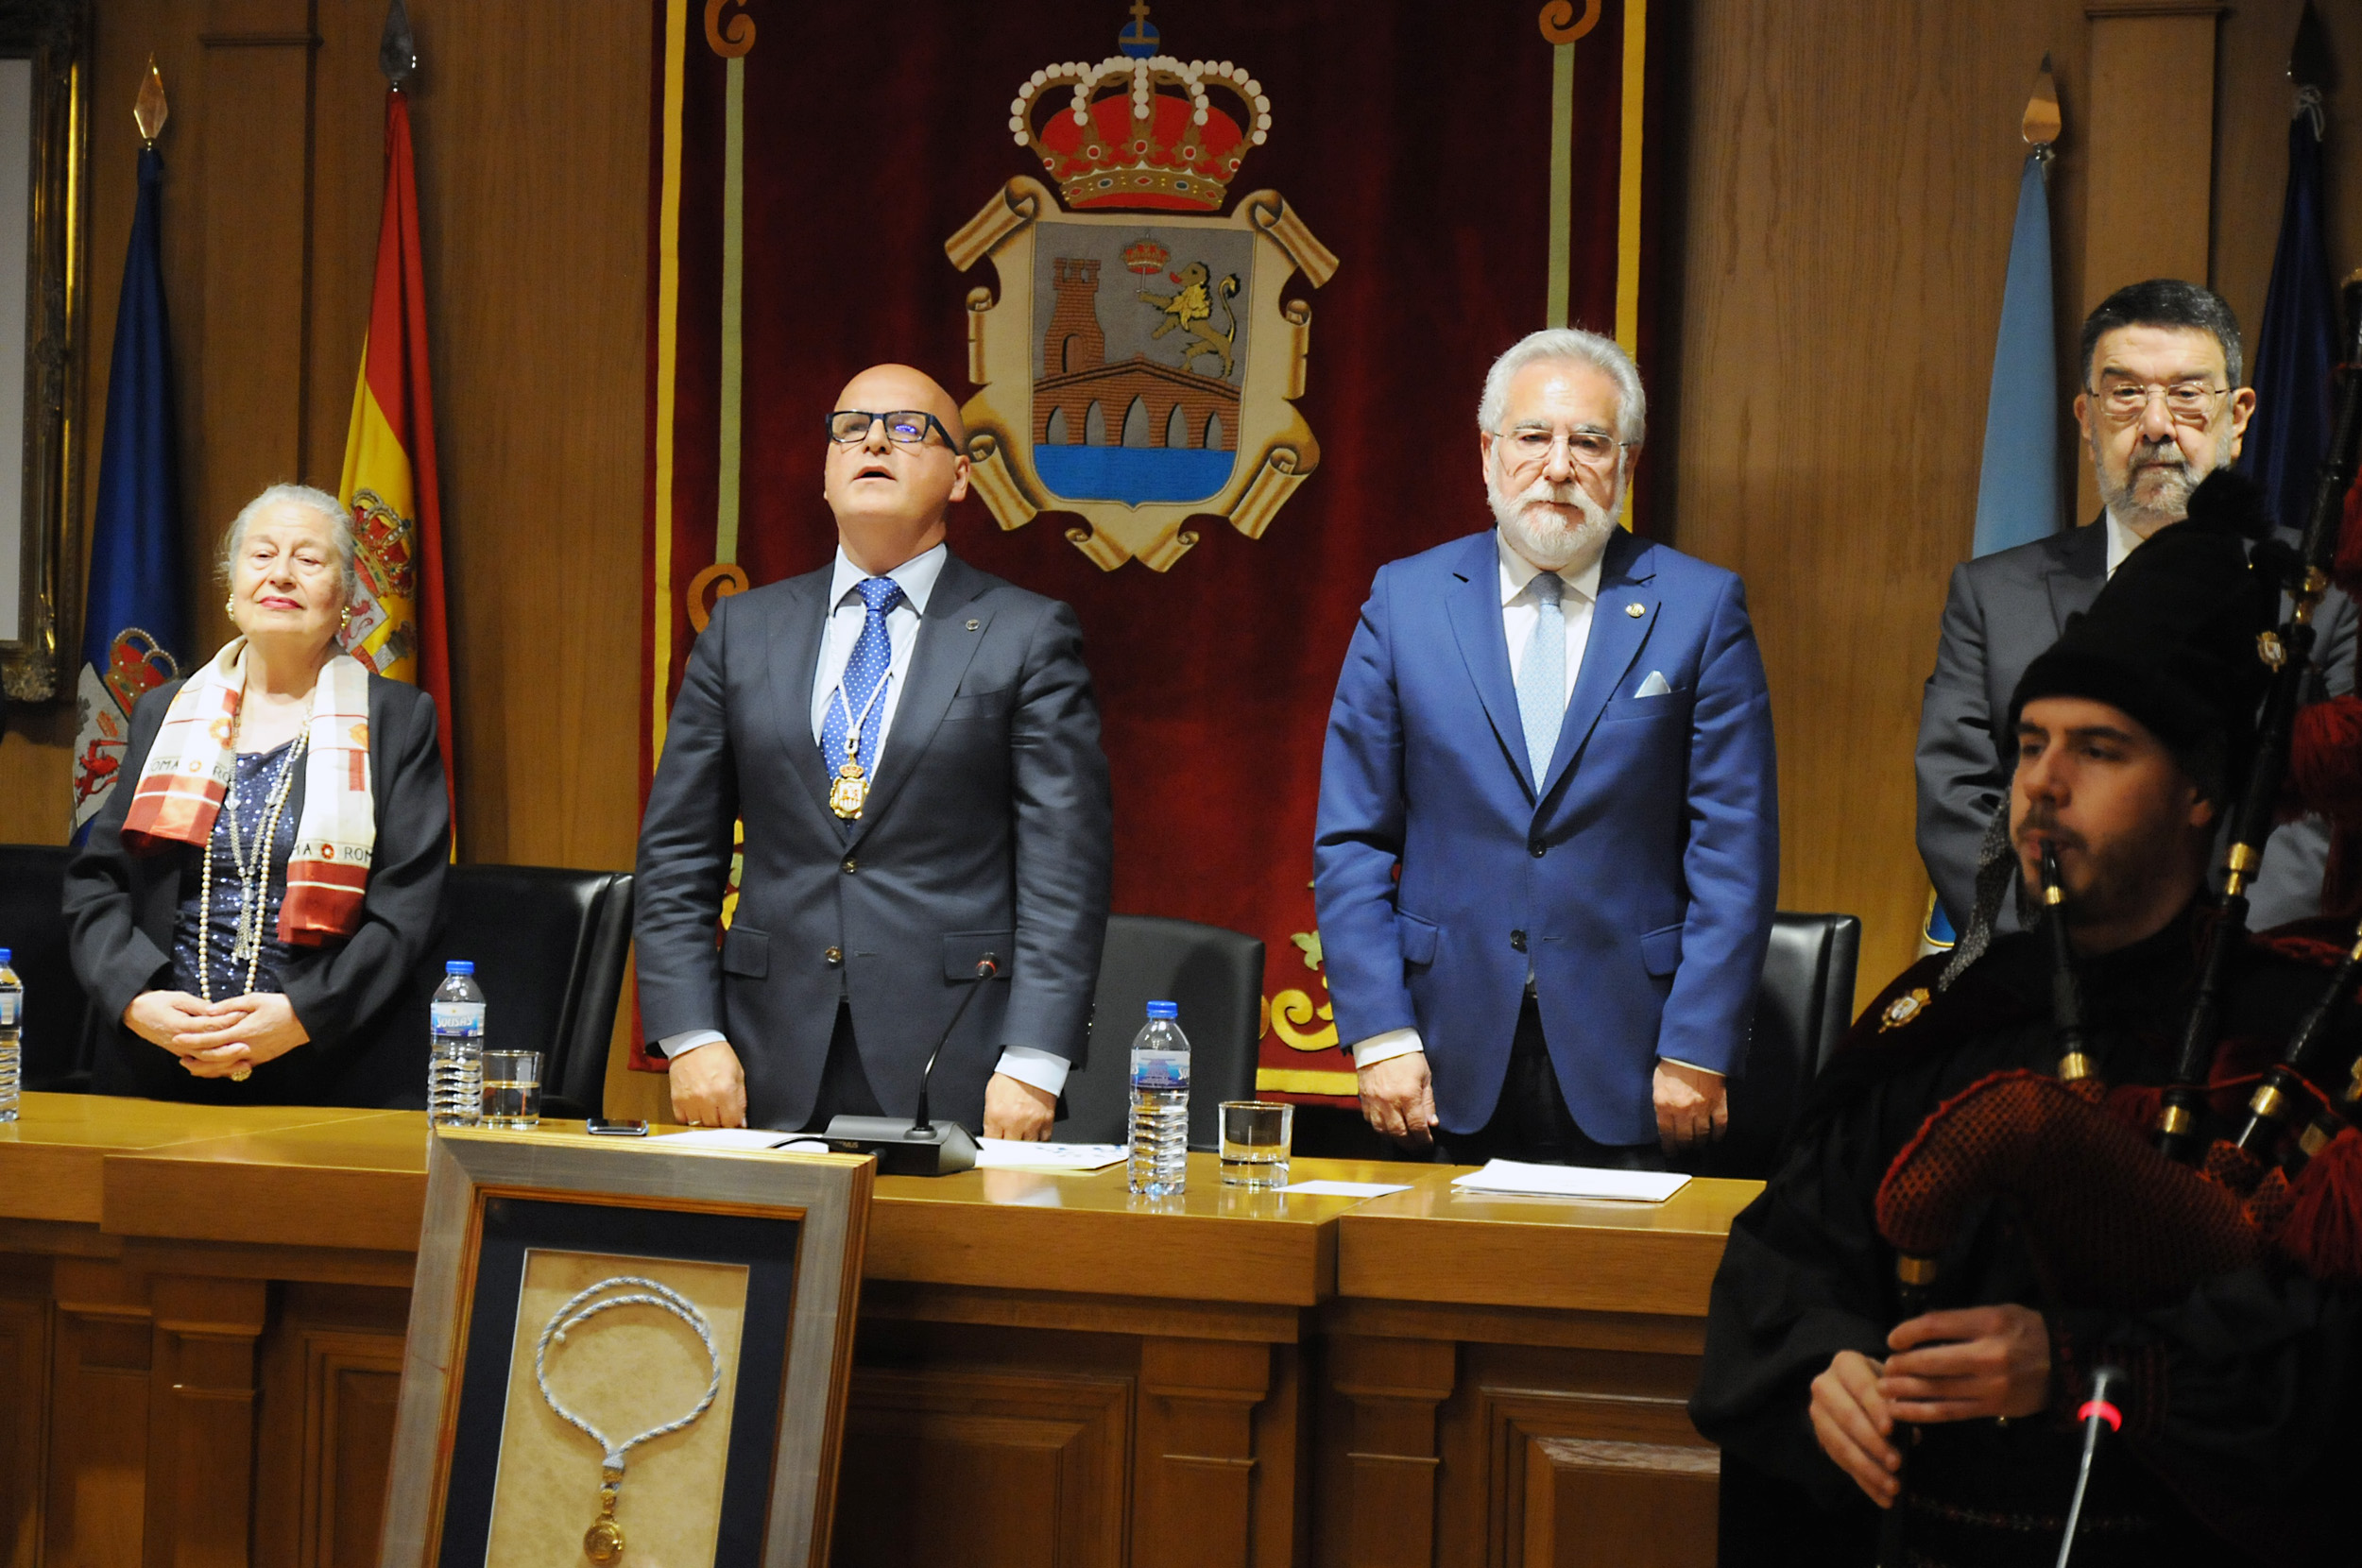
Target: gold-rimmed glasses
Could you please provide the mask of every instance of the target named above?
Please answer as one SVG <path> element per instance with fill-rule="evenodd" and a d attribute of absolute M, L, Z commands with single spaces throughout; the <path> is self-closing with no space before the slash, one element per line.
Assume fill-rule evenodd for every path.
<path fill-rule="evenodd" d="M 2168 383 L 2148 383 L 2126 380 L 2113 380 L 2088 392 L 2109 423 L 2129 426 L 2144 418 L 2153 400 L 2162 396 L 2171 421 L 2183 426 L 2203 427 L 2211 422 L 2218 400 L 2230 390 L 2227 386 L 2217 387 L 2197 379 L 2187 379 Z"/>
<path fill-rule="evenodd" d="M 1604 472 L 1612 467 L 1620 452 L 1632 444 L 1617 440 L 1613 434 L 1594 426 L 1579 426 L 1561 431 L 1541 423 L 1516 425 L 1498 437 L 1506 444 L 1512 466 L 1521 470 L 1544 467 L 1563 441 L 1573 464 L 1594 472 Z"/>

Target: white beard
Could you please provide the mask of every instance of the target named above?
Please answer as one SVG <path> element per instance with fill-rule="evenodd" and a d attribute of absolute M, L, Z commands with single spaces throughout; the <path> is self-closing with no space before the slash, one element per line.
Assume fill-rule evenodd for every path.
<path fill-rule="evenodd" d="M 1612 516 L 1578 484 L 1555 485 L 1540 479 L 1516 495 L 1506 494 L 1498 465 L 1487 465 L 1486 483 L 1489 503 L 1504 537 L 1522 558 L 1543 571 L 1563 571 L 1570 568 L 1586 568 L 1601 554 L 1616 526 Z M 1551 503 L 1575 506 L 1583 515 L 1579 521 L 1569 521 L 1549 508 Z"/>

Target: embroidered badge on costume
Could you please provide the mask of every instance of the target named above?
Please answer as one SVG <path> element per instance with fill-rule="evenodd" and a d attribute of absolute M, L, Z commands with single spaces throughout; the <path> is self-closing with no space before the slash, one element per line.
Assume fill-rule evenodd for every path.
<path fill-rule="evenodd" d="M 1916 988 L 1908 994 L 1897 997 L 1888 1005 L 1881 1015 L 1879 1031 L 1883 1032 L 1908 1024 L 1918 1017 L 1931 1000 L 1930 992 L 1925 988 Z"/>

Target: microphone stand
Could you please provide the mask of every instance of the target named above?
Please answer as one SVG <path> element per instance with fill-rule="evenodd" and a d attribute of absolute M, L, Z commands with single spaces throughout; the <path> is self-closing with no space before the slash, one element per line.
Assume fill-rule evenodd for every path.
<path fill-rule="evenodd" d="M 837 1115 L 823 1134 L 830 1149 L 838 1152 L 873 1153 L 879 1158 L 879 1174 L 936 1176 L 953 1174 L 974 1168 L 979 1150 L 972 1136 L 956 1122 L 933 1123 L 929 1112 L 931 1078 L 936 1060 L 984 983 L 1000 974 L 999 956 L 987 952 L 977 962 L 973 975 L 950 1021 L 926 1062 L 913 1118 Z"/>

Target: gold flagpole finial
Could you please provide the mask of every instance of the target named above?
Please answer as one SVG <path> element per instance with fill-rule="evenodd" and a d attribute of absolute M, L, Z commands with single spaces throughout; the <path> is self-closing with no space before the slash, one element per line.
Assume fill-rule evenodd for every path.
<path fill-rule="evenodd" d="M 160 73 L 151 55 L 146 75 L 143 80 L 133 109 L 135 123 L 146 147 L 152 148 L 163 131 L 169 114 L 169 109 Z"/>
<path fill-rule="evenodd" d="M 2022 121 L 2022 136 L 2038 153 L 2046 157 L 2062 132 L 2062 123 L 2049 53 L 2045 52 Z"/>

